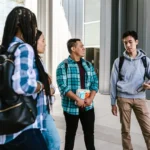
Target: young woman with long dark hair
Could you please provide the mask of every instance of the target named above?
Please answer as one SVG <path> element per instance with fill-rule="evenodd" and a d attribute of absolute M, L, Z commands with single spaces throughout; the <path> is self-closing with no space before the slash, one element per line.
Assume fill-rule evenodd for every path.
<path fill-rule="evenodd" d="M 49 150 L 60 150 L 60 138 L 57 130 L 56 127 L 55 123 L 51 115 L 52 114 L 48 114 L 44 121 L 44 126 L 46 129 L 47 130 L 43 130 L 42 133 L 45 139 Z M 36 42 L 35 49 L 37 49 L 38 54 L 44 54 L 45 50 L 46 42 L 45 44 L 45 39 L 43 33 L 39 30 L 38 29 L 36 36 Z M 51 104 L 50 102 L 51 110 L 52 113 L 52 110 L 54 98 L 53 94 L 55 93 L 55 89 L 53 85 L 52 84 L 51 78 L 49 76 L 49 82 L 51 98 Z M 42 60 L 41 61 L 42 63 Z"/>
<path fill-rule="evenodd" d="M 33 48 L 35 45 L 35 40 L 37 29 L 37 24 L 35 15 L 29 9 L 22 7 L 15 7 L 8 15 L 6 21 L 2 40 L 2 44 L 0 50 L 0 54 L 3 54 L 10 50 L 13 45 L 17 43 L 20 43 L 14 54 L 15 59 L 14 60 L 15 69 L 12 78 L 12 87 L 16 93 L 21 95 L 32 96 L 37 102 L 37 116 L 35 122 L 22 130 L 16 133 L 7 135 L 0 135 L 0 150 L 34 150 L 32 149 L 39 150 L 47 150 L 47 146 L 45 141 L 41 133 L 41 130 L 46 130 L 43 126 L 44 120 L 48 114 L 49 109 L 50 93 L 49 82 L 48 76 L 44 69 L 39 57 L 37 50 Z M 44 93 L 46 96 L 46 100 L 44 100 Z M 45 90 L 43 93 L 43 87 Z"/>

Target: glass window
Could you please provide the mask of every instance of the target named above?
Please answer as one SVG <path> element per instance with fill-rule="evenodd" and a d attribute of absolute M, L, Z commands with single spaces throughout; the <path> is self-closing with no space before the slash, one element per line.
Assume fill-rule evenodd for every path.
<path fill-rule="evenodd" d="M 100 0 L 84 0 L 84 9 L 85 7 L 84 14 L 85 18 L 84 22 L 88 22 L 100 20 Z"/>
<path fill-rule="evenodd" d="M 86 24 L 84 26 L 84 45 L 87 46 L 95 46 L 100 45 L 100 22 L 96 22 L 98 23 L 94 23 Z"/>

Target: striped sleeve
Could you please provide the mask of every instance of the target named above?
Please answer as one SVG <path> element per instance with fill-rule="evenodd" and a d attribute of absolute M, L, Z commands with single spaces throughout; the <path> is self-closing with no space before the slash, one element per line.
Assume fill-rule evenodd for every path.
<path fill-rule="evenodd" d="M 32 47 L 28 44 L 21 44 L 17 49 L 15 53 L 15 61 L 14 59 L 15 68 L 14 73 L 12 77 L 13 83 L 13 88 L 16 93 L 21 94 L 27 94 L 32 95 L 35 91 L 37 86 L 36 77 L 36 73 L 34 69 L 34 52 Z"/>

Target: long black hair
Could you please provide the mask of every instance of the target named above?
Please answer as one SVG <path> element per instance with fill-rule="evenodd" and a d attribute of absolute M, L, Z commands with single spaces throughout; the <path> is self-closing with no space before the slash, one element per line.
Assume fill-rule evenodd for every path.
<path fill-rule="evenodd" d="M 43 31 L 37 30 L 36 36 L 35 40 L 36 38 L 36 47 L 35 47 L 37 50 L 37 44 L 40 37 L 43 33 L 41 32 Z"/>
<path fill-rule="evenodd" d="M 19 29 L 20 29 L 25 42 L 31 45 L 32 47 L 35 43 L 35 39 L 37 24 L 36 18 L 34 13 L 32 13 L 29 9 L 22 7 L 15 7 L 8 15 L 6 19 L 4 30 L 2 41 L 1 49 L 1 53 L 5 53 L 7 50 L 13 38 L 16 34 L 18 30 Z"/>
<path fill-rule="evenodd" d="M 36 36 L 35 40 L 36 39 L 34 48 L 35 52 L 35 56 L 39 59 L 36 59 L 36 63 L 39 69 L 40 74 L 40 78 L 42 81 L 42 83 L 44 83 L 45 92 L 47 99 L 47 105 L 49 105 L 49 101 L 51 105 L 52 104 L 51 101 L 50 86 L 51 80 L 48 75 L 45 71 L 45 70 L 41 61 L 41 57 L 39 56 L 37 48 L 38 42 L 39 39 L 42 34 L 43 33 L 39 30 L 37 30 Z"/>
<path fill-rule="evenodd" d="M 51 99 L 50 95 L 50 91 L 48 75 L 47 74 L 44 70 L 43 66 L 40 60 L 40 58 L 38 54 L 37 49 L 34 48 L 36 43 L 36 37 L 37 23 L 36 19 L 35 14 L 28 9 L 23 7 L 17 6 L 19 7 L 15 7 L 8 15 L 6 19 L 3 35 L 2 42 L 2 44 L 0 48 L 0 54 L 6 53 L 10 43 L 12 42 L 12 40 L 18 31 L 19 30 L 21 31 L 24 41 L 32 46 L 34 50 L 35 56 L 35 60 L 39 74 L 39 80 L 43 83 L 45 90 L 45 91 L 47 98 L 47 105 L 49 109 L 49 103 L 48 99 Z"/>

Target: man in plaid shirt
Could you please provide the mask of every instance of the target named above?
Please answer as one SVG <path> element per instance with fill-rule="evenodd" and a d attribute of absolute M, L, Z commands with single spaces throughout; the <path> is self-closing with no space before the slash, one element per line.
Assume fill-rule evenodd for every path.
<path fill-rule="evenodd" d="M 87 150 L 95 150 L 94 141 L 94 128 L 95 116 L 94 109 L 93 100 L 97 91 L 98 91 L 98 81 L 97 76 L 91 63 L 87 61 L 82 58 L 85 54 L 85 49 L 80 39 L 70 39 L 67 43 L 68 50 L 70 54 L 70 56 L 59 64 L 56 72 L 57 76 L 57 82 L 59 90 L 61 94 L 62 101 L 62 105 L 64 113 L 66 124 L 65 148 L 65 150 L 72 150 L 74 146 L 74 142 L 79 119 L 80 119 L 82 126 L 84 134 L 85 143 Z M 85 89 L 90 90 L 90 95 L 88 98 L 82 99 L 76 95 L 76 90 L 78 89 Z"/>

